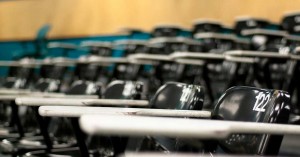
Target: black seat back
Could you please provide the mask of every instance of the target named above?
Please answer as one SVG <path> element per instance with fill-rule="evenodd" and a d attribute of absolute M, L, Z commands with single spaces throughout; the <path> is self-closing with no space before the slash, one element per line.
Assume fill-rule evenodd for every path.
<path fill-rule="evenodd" d="M 31 82 L 35 80 L 35 74 L 34 72 L 35 68 L 31 66 L 19 66 L 15 67 L 10 67 L 9 69 L 8 76 L 6 80 L 2 86 L 6 88 L 26 88 Z M 32 62 L 32 59 L 30 58 L 24 58 L 18 61 L 21 63 L 28 63 Z"/>
<path fill-rule="evenodd" d="M 143 91 L 143 84 L 142 82 L 130 81 L 115 80 L 108 85 L 103 95 L 103 98 L 108 99 L 140 99 Z"/>
<path fill-rule="evenodd" d="M 40 74 L 41 78 L 60 79 L 58 80 L 63 79 L 63 77 L 65 73 L 66 72 L 68 67 L 64 66 L 48 65 L 43 65 L 40 70 Z"/>
<path fill-rule="evenodd" d="M 257 57 L 257 63 L 253 64 L 252 69 L 253 67 L 253 75 L 248 76 L 254 78 L 248 80 L 257 80 L 261 85 L 261 87 L 266 87 L 271 89 L 275 88 L 282 89 L 282 85 L 284 82 L 284 75 L 287 70 L 287 64 L 290 60 L 286 58 L 263 58 Z M 264 53 L 273 52 L 277 52 L 280 54 L 286 54 L 290 53 L 291 49 L 286 43 L 287 41 L 285 37 L 286 33 L 282 31 L 275 31 L 264 29 L 266 30 L 262 30 L 255 33 L 251 34 L 251 49 L 255 51 L 267 51 Z"/>
<path fill-rule="evenodd" d="M 153 31 L 151 33 L 152 37 L 175 37 L 179 35 L 182 30 L 178 27 L 174 26 L 157 26 L 159 27 L 155 27 Z"/>
<path fill-rule="evenodd" d="M 61 80 L 49 79 L 40 79 L 35 86 L 34 90 L 36 91 L 47 92 L 58 92 L 60 87 L 61 82 L 59 81 Z"/>
<path fill-rule="evenodd" d="M 300 24 L 300 13 L 293 13 L 295 14 L 290 14 L 283 17 L 281 24 L 282 29 L 283 29 L 292 34 L 296 34 L 300 32 L 299 26 Z"/>
<path fill-rule="evenodd" d="M 126 63 L 117 63 L 119 64 L 115 64 L 113 71 L 113 78 L 117 80 L 137 80 L 139 76 L 140 77 L 144 67 L 143 65 Z M 118 49 L 122 49 L 124 51 L 123 53 L 123 57 L 127 57 L 129 55 L 139 53 L 145 53 L 147 50 L 147 42 L 142 40 L 121 40 L 116 42 L 116 45 Z"/>
<path fill-rule="evenodd" d="M 174 82 L 168 82 L 159 88 L 156 93 L 150 101 L 151 108 L 163 109 L 184 110 L 201 110 L 203 106 L 204 96 L 204 90 L 201 86 L 189 84 Z M 134 138 L 130 140 L 127 149 L 130 150 L 134 149 L 141 151 L 170 151 L 183 150 L 182 141 L 181 139 L 177 139 L 162 137 L 148 137 L 142 139 L 138 138 L 134 139 Z"/>
<path fill-rule="evenodd" d="M 156 38 L 151 40 L 149 46 L 149 53 L 151 54 L 168 55 L 174 52 L 179 51 L 187 51 L 189 47 L 188 46 L 186 41 L 189 40 L 186 38 L 178 37 L 175 37 L 171 38 Z M 179 64 L 174 62 L 166 61 L 161 61 L 160 64 L 156 65 L 154 70 L 155 78 L 159 80 L 161 83 L 161 85 L 169 81 L 179 81 L 182 77 L 185 67 L 183 64 Z"/>
<path fill-rule="evenodd" d="M 198 21 L 198 22 L 196 21 L 193 27 L 192 33 L 194 34 L 198 33 L 209 32 L 221 32 L 222 30 L 222 26 L 221 24 L 217 22 L 203 21 Z"/>
<path fill-rule="evenodd" d="M 238 35 L 241 35 L 243 30 L 249 29 L 260 28 L 265 28 L 269 26 L 270 25 L 269 21 L 262 19 L 253 18 L 249 17 L 251 18 L 245 18 L 236 20 L 234 28 L 234 32 Z"/>
<path fill-rule="evenodd" d="M 253 50 L 260 51 L 267 51 L 280 52 L 280 49 L 284 47 L 286 43 L 286 40 L 283 33 L 281 35 L 280 31 L 278 34 L 262 34 L 264 33 L 253 34 L 251 38 L 251 45 Z"/>
<path fill-rule="evenodd" d="M 105 99 L 140 99 L 143 91 L 143 82 L 131 81 L 115 80 L 108 84 L 108 85 L 103 95 L 104 100 Z M 95 154 L 101 156 L 105 156 L 110 153 L 115 153 L 114 155 L 118 154 L 124 150 L 125 148 L 126 143 L 127 139 L 122 138 L 118 137 L 93 136 L 90 136 L 87 141 L 89 150 L 92 154 Z"/>
<path fill-rule="evenodd" d="M 265 89 L 261 89 L 252 87 L 233 87 L 227 90 L 221 97 L 216 105 L 214 110 L 212 113 L 212 117 L 215 119 L 220 119 L 230 121 L 243 121 L 247 122 L 268 123 L 287 123 L 288 121 L 290 110 L 290 96 L 287 92 L 278 90 Z M 281 135 L 253 134 L 233 134 L 226 140 L 218 142 L 223 151 L 230 153 L 241 154 L 264 155 L 276 155 L 279 150 L 283 136 Z"/>
<path fill-rule="evenodd" d="M 103 46 L 92 46 L 90 49 L 90 54 L 94 55 L 103 56 L 111 56 L 112 54 L 112 49 L 109 43 L 107 45 L 103 44 Z"/>
<path fill-rule="evenodd" d="M 77 80 L 79 81 L 75 81 L 71 86 L 65 93 L 65 94 L 76 95 L 91 95 L 96 94 L 100 96 L 101 94 L 101 86 L 100 82 L 99 84 L 93 82 L 85 81 Z"/>
<path fill-rule="evenodd" d="M 100 81 L 104 83 L 108 83 L 106 81 L 111 79 L 111 73 L 106 66 L 98 64 L 80 62 L 76 65 L 74 73 L 76 77 L 74 79 L 93 81 Z M 89 51 L 89 54 L 85 56 L 81 56 L 79 59 L 80 61 L 93 60 L 93 58 L 104 57 L 111 57 L 113 52 L 113 50 L 112 43 L 108 42 L 85 42 L 81 45 L 84 47 L 87 47 Z"/>
<path fill-rule="evenodd" d="M 106 68 L 98 64 L 84 63 L 77 63 L 76 67 L 75 68 L 74 75 L 75 73 L 76 78 L 73 79 L 78 80 L 94 81 L 98 81 L 99 80 L 101 75 L 105 75 L 107 77 L 105 69 Z M 93 55 L 89 55 L 87 56 L 83 56 L 78 60 L 88 60 L 93 58 L 94 57 L 98 57 Z"/>
<path fill-rule="evenodd" d="M 152 108 L 165 109 L 169 109 L 188 110 L 201 110 L 203 106 L 204 96 L 204 90 L 201 86 L 175 82 L 168 82 L 159 88 L 156 93 L 153 97 L 150 102 Z"/>
<path fill-rule="evenodd" d="M 194 35 L 195 36 L 193 37 L 202 42 L 203 46 L 203 51 L 206 52 L 222 53 L 228 50 L 231 50 L 236 49 L 235 36 L 232 34 L 214 33 L 198 33 Z M 209 34 L 210 36 L 210 37 L 208 36 Z M 204 37 L 207 36 L 209 37 Z"/>

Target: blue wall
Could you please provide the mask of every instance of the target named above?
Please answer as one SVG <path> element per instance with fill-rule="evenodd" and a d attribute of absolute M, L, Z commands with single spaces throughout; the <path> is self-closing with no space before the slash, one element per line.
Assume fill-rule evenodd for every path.
<path fill-rule="evenodd" d="M 0 60 L 11 60 L 15 56 L 23 55 L 35 51 L 35 48 L 33 40 L 28 40 L 30 41 L 6 41 L 0 42 Z M 78 45 L 82 42 L 85 41 L 113 41 L 125 39 L 137 39 L 146 40 L 150 38 L 150 35 L 146 33 L 136 33 L 138 34 L 124 35 L 120 35 L 102 36 L 98 36 L 82 37 L 78 38 L 56 39 L 50 39 L 49 42 L 59 42 L 70 43 Z M 84 49 L 79 49 L 81 50 L 74 50 L 69 52 L 67 57 L 73 58 L 77 58 L 82 55 L 87 54 L 88 51 Z M 48 56 L 62 56 L 63 54 L 63 50 L 61 49 L 49 49 L 47 55 Z M 7 72 L 8 68 L 6 67 L 0 67 L 0 76 L 5 76 Z M 121 56 L 123 52 L 119 50 L 117 50 L 113 52 L 114 57 L 115 56 Z"/>

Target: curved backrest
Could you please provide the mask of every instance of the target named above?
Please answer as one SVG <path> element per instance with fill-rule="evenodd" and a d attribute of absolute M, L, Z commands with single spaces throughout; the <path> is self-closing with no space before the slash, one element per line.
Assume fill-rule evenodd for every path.
<path fill-rule="evenodd" d="M 143 82 L 129 81 L 115 80 L 108 84 L 103 96 L 104 99 L 140 99 L 141 95 L 143 91 Z M 117 145 L 118 149 L 124 149 L 121 147 L 125 148 L 123 140 L 116 137 L 110 138 L 96 136 L 98 137 L 93 137 L 89 139 L 89 152 L 92 154 L 96 154 L 96 156 L 107 156 L 107 152 L 112 153 L 109 151 L 114 151 L 119 153 L 118 150 L 112 150 L 116 148 L 117 147 L 111 148 L 114 146 L 112 145 Z M 107 149 L 104 152 L 103 149 Z M 113 155 L 116 156 L 116 154 Z"/>
<path fill-rule="evenodd" d="M 92 47 L 91 46 L 90 51 L 89 53 L 93 55 L 104 56 L 112 56 L 112 49 L 111 47 L 103 46 L 104 47 L 96 46 L 98 47 L 94 46 L 96 47 Z"/>
<path fill-rule="evenodd" d="M 79 80 L 80 81 L 75 81 L 69 89 L 69 90 L 66 91 L 65 94 L 76 95 L 91 95 L 95 94 L 99 95 L 100 98 L 101 92 L 101 85 L 96 83 L 87 81 L 83 81 Z"/>
<path fill-rule="evenodd" d="M 201 110 L 203 106 L 204 96 L 204 90 L 201 86 L 189 84 L 174 82 L 168 82 L 159 88 L 155 94 L 150 101 L 151 108 L 161 109 L 184 110 Z M 131 149 L 133 148 L 140 151 L 173 151 L 182 150 L 186 148 L 181 147 L 181 139 L 177 139 L 162 137 L 148 137 L 140 140 L 140 142 L 136 142 L 135 140 L 131 140 L 128 145 L 127 149 L 132 151 Z"/>
<path fill-rule="evenodd" d="M 300 20 L 299 22 L 300 17 L 300 13 L 294 13 L 296 14 L 292 14 L 284 16 L 282 20 L 281 25 L 282 29 L 283 29 L 292 34 L 295 33 L 299 33 L 299 29 L 298 28 L 300 24 Z"/>
<path fill-rule="evenodd" d="M 210 37 L 202 38 L 201 35 L 203 33 L 199 33 L 195 35 L 195 39 L 196 38 L 202 42 L 203 46 L 203 51 L 206 52 L 222 53 L 228 50 L 231 50 L 236 49 L 236 43 L 234 38 L 232 38 L 233 36 L 229 34 L 215 33 Z M 219 36 L 221 37 L 218 37 Z"/>
<path fill-rule="evenodd" d="M 74 74 L 79 80 L 96 81 L 102 75 L 100 74 L 104 75 L 105 70 L 104 70 L 103 66 L 99 65 L 100 64 L 84 63 L 77 63 L 77 66 L 76 64 Z M 90 55 L 86 56 L 81 56 L 79 60 L 91 60 L 95 57 L 96 58 L 98 57 L 94 55 Z"/>
<path fill-rule="evenodd" d="M 286 40 L 284 36 L 280 34 L 276 35 L 266 34 L 261 33 L 257 34 L 254 34 L 251 39 L 252 48 L 255 50 L 264 51 L 270 51 L 277 52 L 286 45 Z"/>
<path fill-rule="evenodd" d="M 271 24 L 266 20 L 262 19 L 248 18 L 244 18 L 246 19 L 239 19 L 235 22 L 234 31 L 236 34 L 241 35 L 243 30 L 249 29 L 260 28 L 265 28 Z"/>
<path fill-rule="evenodd" d="M 181 30 L 180 28 L 173 26 L 175 27 L 171 26 L 161 26 L 163 27 L 158 27 L 154 28 L 154 29 L 151 34 L 152 34 L 152 37 L 175 37 L 179 35 Z"/>
<path fill-rule="evenodd" d="M 139 65 L 131 64 L 116 64 L 114 68 L 113 74 L 112 74 L 113 76 L 112 77 L 116 79 L 125 80 L 136 80 L 139 76 L 139 75 L 143 70 L 143 66 Z"/>
<path fill-rule="evenodd" d="M 32 78 L 32 76 L 34 72 L 35 68 L 31 66 L 25 66 L 26 64 L 30 63 L 35 62 L 35 59 L 29 57 L 25 57 L 17 61 L 20 63 L 25 65 L 23 66 L 20 66 L 10 67 L 8 73 L 8 77 L 20 78 L 27 79 Z"/>
<path fill-rule="evenodd" d="M 156 94 L 153 97 L 150 102 L 152 108 L 167 109 L 190 110 L 201 110 L 203 106 L 204 96 L 204 90 L 201 86 L 175 82 L 168 82 L 157 90 Z"/>
<path fill-rule="evenodd" d="M 197 43 L 187 43 L 187 51 L 192 52 L 203 52 L 204 50 L 203 43 L 199 42 Z"/>
<path fill-rule="evenodd" d="M 193 27 L 193 34 L 207 32 L 221 32 L 222 30 L 222 25 L 218 23 L 214 22 L 197 22 L 199 23 L 195 23 Z"/>
<path fill-rule="evenodd" d="M 108 99 L 140 99 L 143 91 L 143 84 L 142 82 L 130 81 L 114 80 L 116 81 L 112 81 L 107 87 L 103 95 L 103 98 Z"/>
<path fill-rule="evenodd" d="M 149 53 L 155 54 L 159 54 L 168 55 L 176 51 L 188 51 L 187 44 L 184 40 L 187 38 L 177 37 L 173 37 L 167 38 L 161 37 L 163 38 L 153 38 L 152 40 L 153 42 L 150 41 L 149 47 L 150 45 Z"/>
<path fill-rule="evenodd" d="M 40 79 L 35 86 L 35 89 L 33 90 L 44 92 L 55 92 L 59 91 L 60 83 L 61 83 L 60 80 L 48 79 Z"/>
<path fill-rule="evenodd" d="M 124 56 L 126 56 L 137 53 L 142 53 L 146 51 L 147 51 L 147 46 L 148 42 L 147 41 L 139 40 L 127 40 L 126 39 L 127 43 L 122 44 L 122 48 L 124 49 Z"/>
<path fill-rule="evenodd" d="M 79 63 L 81 64 L 77 64 L 75 71 L 75 76 L 79 77 L 78 78 L 78 79 L 83 80 L 95 81 L 97 77 L 98 76 L 101 69 L 99 65 L 92 64 L 88 64 L 82 63 L 84 64 Z"/>
<path fill-rule="evenodd" d="M 112 77 L 118 80 L 137 80 L 137 77 L 139 77 L 141 72 L 143 71 L 143 65 L 135 64 L 121 63 L 117 63 L 119 64 L 115 64 L 113 71 Z M 124 40 L 124 43 L 121 43 L 122 41 L 118 45 L 118 47 L 124 50 L 124 52 L 123 56 L 125 57 L 129 55 L 138 53 L 142 53 L 147 51 L 147 43 L 146 41 L 138 40 Z"/>
<path fill-rule="evenodd" d="M 216 105 L 214 110 L 212 113 L 212 118 L 233 121 L 243 121 L 247 122 L 270 123 L 287 123 L 289 118 L 290 108 L 290 96 L 287 92 L 278 90 L 264 89 L 257 88 L 251 87 L 233 87 L 227 90 L 221 97 Z M 238 154 L 266 155 L 276 155 L 279 150 L 283 136 L 281 135 L 253 134 L 232 134 L 227 140 L 218 142 L 223 151 Z"/>
<path fill-rule="evenodd" d="M 40 74 L 42 78 L 59 79 L 63 79 L 63 77 L 68 68 L 69 67 L 63 66 L 47 65 L 43 65 L 40 70 Z"/>
<path fill-rule="evenodd" d="M 8 88 L 25 88 L 30 85 L 30 83 L 36 79 L 34 71 L 36 70 L 32 67 L 12 67 L 14 68 L 10 68 L 9 73 L 9 77 L 7 77 L 5 81 L 2 85 L 3 87 Z"/>
<path fill-rule="evenodd" d="M 179 51 L 188 51 L 189 46 L 185 40 L 188 40 L 185 38 L 178 37 L 176 38 L 157 38 L 152 40 L 150 44 L 149 51 L 150 54 L 153 54 L 168 55 L 174 52 Z M 159 62 L 161 63 L 155 67 L 155 71 L 154 73 L 156 78 L 163 83 L 170 81 L 181 81 L 179 80 L 183 77 L 182 75 L 185 68 L 185 65 L 176 63 L 174 62 L 167 61 L 163 62 Z"/>

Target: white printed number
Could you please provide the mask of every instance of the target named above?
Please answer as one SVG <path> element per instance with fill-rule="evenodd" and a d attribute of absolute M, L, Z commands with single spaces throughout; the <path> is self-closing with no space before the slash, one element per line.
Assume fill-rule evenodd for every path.
<path fill-rule="evenodd" d="M 266 107 L 268 100 L 269 102 L 270 96 L 269 94 L 267 95 L 261 92 L 256 96 L 256 101 L 254 106 L 253 109 L 255 111 L 261 112 L 265 112 L 265 105 Z"/>
<path fill-rule="evenodd" d="M 191 88 L 184 88 L 183 91 L 182 95 L 180 99 L 181 102 L 187 102 L 188 100 L 188 96 L 189 96 L 191 92 Z"/>

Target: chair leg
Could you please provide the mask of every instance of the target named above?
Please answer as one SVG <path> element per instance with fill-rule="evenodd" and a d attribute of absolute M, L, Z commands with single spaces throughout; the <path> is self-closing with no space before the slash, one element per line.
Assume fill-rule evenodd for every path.
<path fill-rule="evenodd" d="M 88 157 L 89 155 L 88 149 L 85 141 L 85 135 L 81 130 L 79 125 L 78 118 L 70 118 L 71 120 L 72 126 L 75 133 L 76 138 L 81 154 L 82 157 Z"/>
<path fill-rule="evenodd" d="M 12 120 L 15 125 L 16 125 L 18 132 L 20 136 L 20 137 L 24 137 L 25 133 L 24 134 L 24 129 L 23 129 L 19 115 L 19 109 L 15 102 L 13 101 L 11 102 L 12 114 Z"/>

